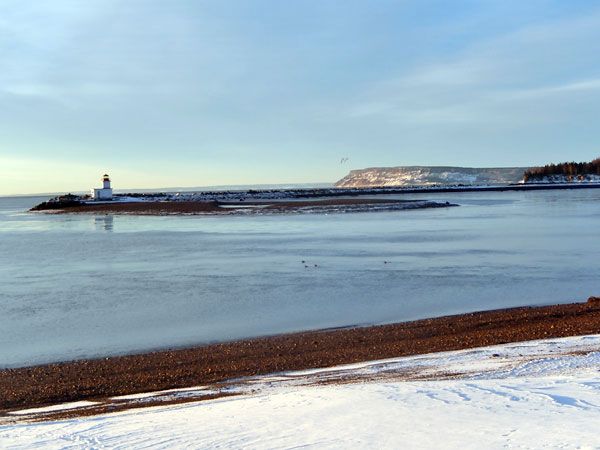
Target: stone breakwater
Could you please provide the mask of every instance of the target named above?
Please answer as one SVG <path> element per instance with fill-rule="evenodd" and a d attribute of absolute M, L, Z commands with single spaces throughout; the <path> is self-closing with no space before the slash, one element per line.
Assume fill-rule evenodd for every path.
<path fill-rule="evenodd" d="M 282 189 L 248 190 L 230 191 L 171 192 L 137 193 L 115 194 L 113 202 L 94 202 L 84 196 L 69 195 L 56 197 L 40 204 L 31 209 L 32 211 L 63 210 L 69 209 L 75 211 L 72 207 L 109 204 L 114 205 L 122 203 L 129 204 L 147 202 L 215 202 L 222 204 L 234 202 L 244 205 L 249 203 L 328 199 L 338 199 L 342 197 L 360 198 L 373 197 L 380 195 L 393 195 L 435 193 L 526 191 L 545 190 L 582 189 L 600 188 L 600 183 L 552 183 L 544 184 L 540 183 L 505 185 L 470 185 L 458 184 L 450 185 L 375 187 L 336 188 Z M 209 204 L 201 208 L 210 208 Z"/>
<path fill-rule="evenodd" d="M 60 206 L 53 204 L 49 207 L 40 204 L 32 210 L 37 211 L 51 210 L 58 213 L 81 214 L 165 215 L 203 215 L 218 214 L 222 215 L 243 214 L 276 214 L 297 213 L 310 214 L 391 211 L 414 209 L 451 207 L 456 205 L 445 202 L 381 199 L 353 198 L 349 199 L 333 199 L 290 201 L 272 201 L 236 202 L 200 201 L 181 200 L 177 201 L 159 201 L 153 200 L 130 202 L 125 201 L 77 203 Z"/>

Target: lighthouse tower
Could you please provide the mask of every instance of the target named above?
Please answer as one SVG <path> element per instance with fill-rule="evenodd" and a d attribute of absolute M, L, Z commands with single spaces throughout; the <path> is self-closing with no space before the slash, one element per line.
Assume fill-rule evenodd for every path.
<path fill-rule="evenodd" d="M 108 174 L 104 174 L 102 178 L 103 186 L 102 188 L 93 188 L 91 191 L 91 195 L 94 200 L 113 200 L 113 191 L 112 191 L 110 178 Z"/>

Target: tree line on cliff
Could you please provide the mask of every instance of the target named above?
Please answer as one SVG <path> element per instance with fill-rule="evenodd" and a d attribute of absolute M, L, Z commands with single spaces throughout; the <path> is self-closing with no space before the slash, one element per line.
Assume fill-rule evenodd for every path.
<path fill-rule="evenodd" d="M 556 176 L 564 176 L 570 179 L 581 177 L 585 177 L 587 175 L 600 175 L 600 158 L 597 158 L 590 162 L 567 162 L 556 164 L 549 164 L 542 167 L 535 167 L 527 170 L 524 174 L 524 181 L 537 180 L 547 177 Z"/>

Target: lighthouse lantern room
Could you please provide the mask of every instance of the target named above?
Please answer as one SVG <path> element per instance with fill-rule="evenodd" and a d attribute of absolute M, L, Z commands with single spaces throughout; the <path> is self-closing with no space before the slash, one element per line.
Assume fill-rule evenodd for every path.
<path fill-rule="evenodd" d="M 102 178 L 103 186 L 102 188 L 93 188 L 91 191 L 91 195 L 94 200 L 113 200 L 113 191 L 111 187 L 111 183 L 110 178 L 108 174 L 104 174 Z"/>

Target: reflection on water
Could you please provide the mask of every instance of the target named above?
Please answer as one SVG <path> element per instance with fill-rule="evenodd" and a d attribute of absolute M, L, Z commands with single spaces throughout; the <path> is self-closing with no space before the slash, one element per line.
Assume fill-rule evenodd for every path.
<path fill-rule="evenodd" d="M 406 320 L 429 316 L 518 305 L 574 301 L 600 294 L 600 242 L 598 228 L 600 216 L 600 190 L 410 195 L 406 197 L 461 204 L 458 208 L 354 214 L 211 217 L 156 217 L 29 214 L 22 212 L 42 199 L 0 199 L 0 367 L 230 339 L 303 329 Z"/>
<path fill-rule="evenodd" d="M 114 217 L 111 215 L 106 215 L 102 216 L 95 216 L 94 221 L 95 229 L 99 231 L 105 231 L 112 232 L 114 229 Z"/>

